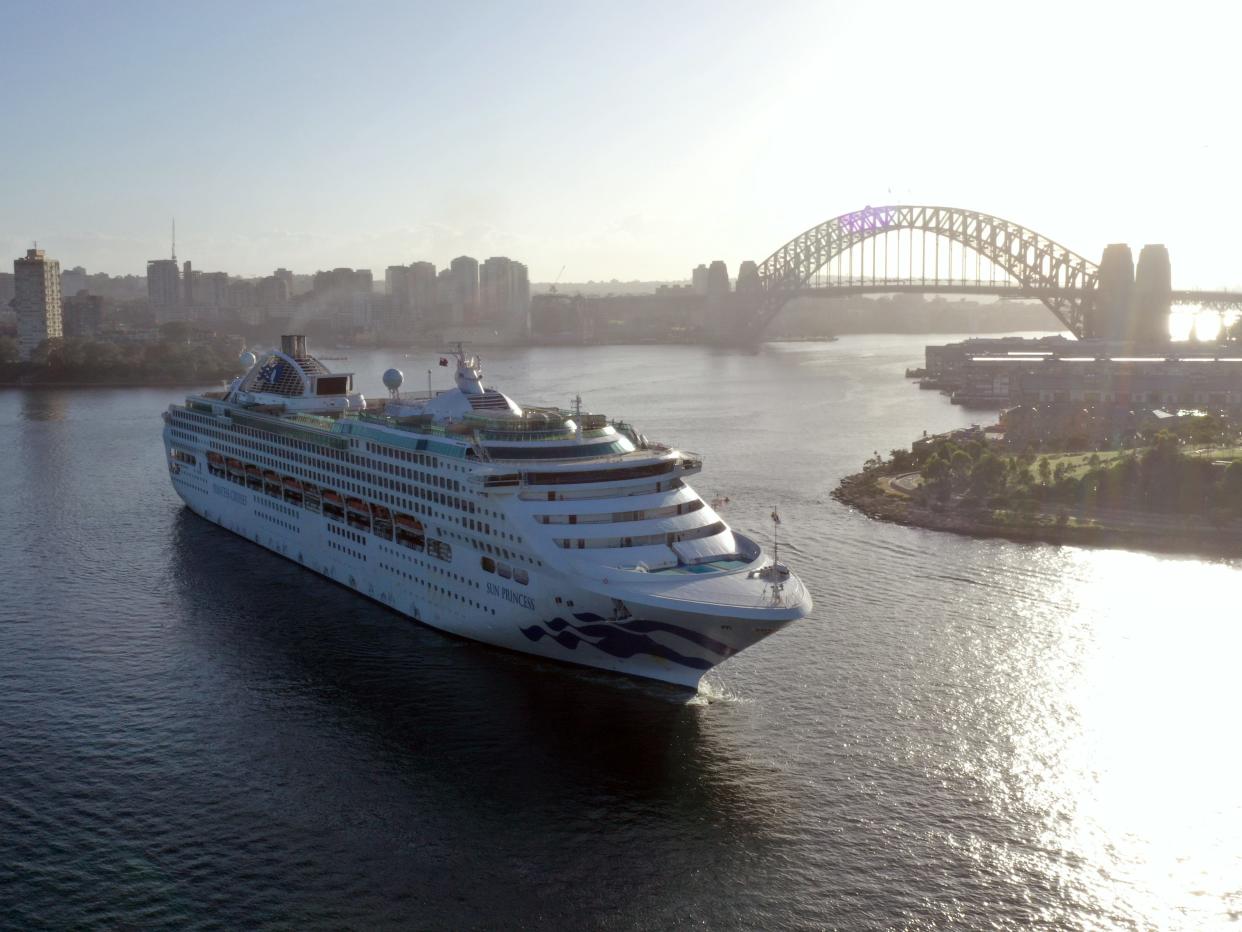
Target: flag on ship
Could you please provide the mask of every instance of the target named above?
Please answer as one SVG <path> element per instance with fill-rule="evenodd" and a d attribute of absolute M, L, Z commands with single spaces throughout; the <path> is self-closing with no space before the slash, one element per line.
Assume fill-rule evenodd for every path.
<path fill-rule="evenodd" d="M 771 514 L 771 518 L 775 525 L 781 525 L 781 520 L 778 513 L 776 509 L 774 509 Z"/>
<path fill-rule="evenodd" d="M 448 366 L 448 359 L 445 357 L 439 357 L 439 365 L 446 367 Z"/>

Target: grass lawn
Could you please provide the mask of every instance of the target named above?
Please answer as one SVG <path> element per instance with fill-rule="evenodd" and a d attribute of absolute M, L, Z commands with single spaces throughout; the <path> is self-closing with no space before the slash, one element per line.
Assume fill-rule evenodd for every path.
<path fill-rule="evenodd" d="M 1079 479 L 1088 472 L 1090 468 L 1089 462 L 1093 455 L 1098 456 L 1100 465 L 1103 466 L 1118 458 L 1126 455 L 1132 451 L 1124 450 L 1122 451 L 1103 451 L 1099 452 L 1046 454 L 1050 469 L 1055 470 L 1059 463 L 1065 463 L 1066 474 Z M 1044 455 L 1037 455 L 1030 465 L 1030 470 L 1033 475 L 1038 475 L 1038 462 Z"/>

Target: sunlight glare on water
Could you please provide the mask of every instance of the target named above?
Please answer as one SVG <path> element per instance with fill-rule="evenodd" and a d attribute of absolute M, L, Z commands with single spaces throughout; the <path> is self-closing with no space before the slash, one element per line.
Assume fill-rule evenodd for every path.
<path fill-rule="evenodd" d="M 1059 617 L 1049 639 L 1021 659 L 1026 670 L 1012 670 L 1024 693 L 1008 704 L 1013 716 L 1005 725 L 1014 744 L 1008 773 L 993 773 L 1002 801 L 1042 815 L 1033 856 L 1078 896 L 1095 901 L 1104 916 L 1141 916 L 1163 928 L 1191 926 L 1242 906 L 1242 812 L 1237 791 L 1241 756 L 1237 740 L 1238 660 L 1242 655 L 1242 632 L 1237 614 L 1228 608 L 1237 596 L 1237 570 L 1222 564 L 1114 551 L 1069 550 L 1061 587 L 1052 598 L 1072 608 Z"/>

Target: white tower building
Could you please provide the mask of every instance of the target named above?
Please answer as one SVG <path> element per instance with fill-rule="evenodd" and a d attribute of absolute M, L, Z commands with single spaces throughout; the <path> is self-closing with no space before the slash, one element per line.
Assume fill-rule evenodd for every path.
<path fill-rule="evenodd" d="M 15 285 L 14 307 L 17 314 L 19 355 L 23 361 L 29 360 L 40 343 L 45 340 L 62 337 L 62 303 L 59 261 L 45 257 L 44 250 L 33 248 L 27 251 L 26 257 L 14 259 Z"/>

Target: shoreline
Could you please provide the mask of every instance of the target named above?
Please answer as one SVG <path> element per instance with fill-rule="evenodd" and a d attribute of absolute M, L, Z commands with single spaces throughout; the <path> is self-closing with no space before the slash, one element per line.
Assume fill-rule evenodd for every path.
<path fill-rule="evenodd" d="M 881 490 L 876 480 L 892 476 L 884 470 L 872 470 L 845 476 L 831 493 L 832 498 L 874 520 L 982 539 L 997 538 L 1020 543 L 1045 543 L 1057 545 L 1136 549 L 1165 554 L 1227 558 L 1242 557 L 1242 527 L 1218 528 L 1195 516 L 1132 512 L 1125 515 L 1094 513 L 1069 514 L 1069 523 L 1058 523 L 1055 516 L 1043 512 L 1027 516 L 1011 515 L 1022 523 L 995 520 L 996 512 L 983 508 L 967 511 L 949 504 L 942 511 L 918 504 L 901 492 Z M 1193 526 L 1173 524 L 1178 520 L 1197 522 Z"/>

